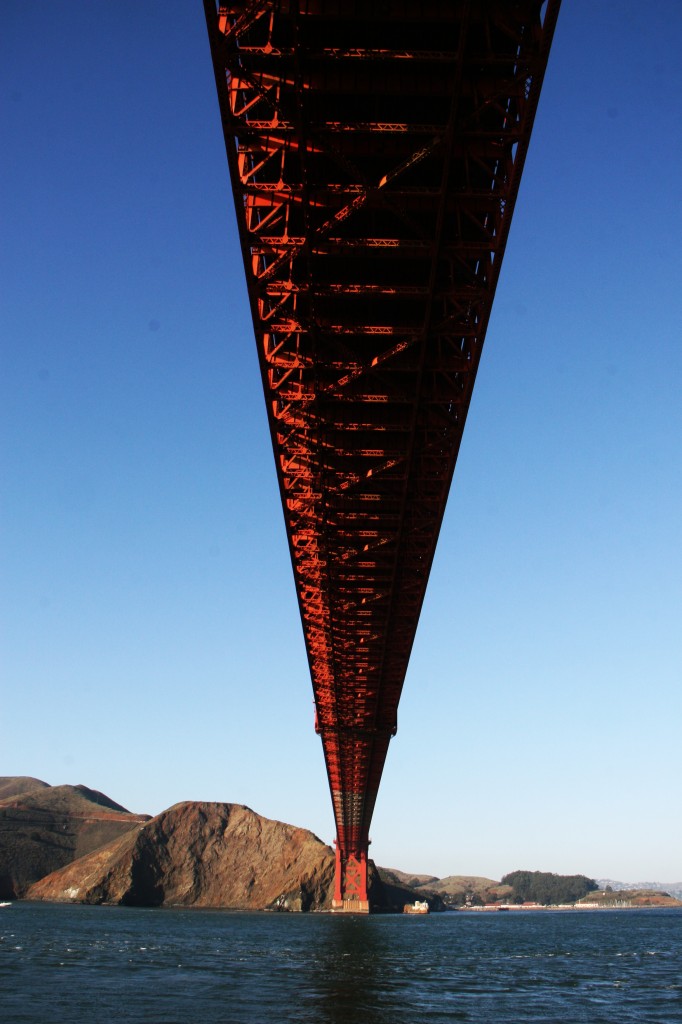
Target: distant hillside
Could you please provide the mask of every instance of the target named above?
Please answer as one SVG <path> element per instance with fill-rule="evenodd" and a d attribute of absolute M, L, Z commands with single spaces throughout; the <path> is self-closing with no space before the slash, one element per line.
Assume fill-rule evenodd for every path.
<path fill-rule="evenodd" d="M 96 849 L 145 822 L 149 816 L 134 815 L 103 794 L 83 786 L 50 786 L 37 780 L 21 778 L 1 778 L 0 788 L 6 795 L 0 801 L 0 898 L 9 899 L 23 896 L 29 885 L 51 872 Z"/>
<path fill-rule="evenodd" d="M 44 784 L 39 788 L 35 788 L 6 796 L 0 800 L 0 807 L 18 807 L 42 812 L 48 809 L 53 813 L 59 813 L 79 815 L 91 813 L 94 807 L 126 815 L 131 813 L 127 809 L 99 791 L 93 790 L 83 785 L 71 785 L 51 786 Z"/>
<path fill-rule="evenodd" d="M 435 876 L 409 874 L 395 869 L 376 868 L 370 861 L 369 890 L 370 902 L 379 909 L 389 912 L 401 912 L 406 904 L 413 903 L 417 900 L 428 902 L 431 911 L 442 911 L 447 909 L 447 905 L 441 894 L 421 884 L 415 884 L 420 880 L 428 879 L 437 882 Z"/>
<path fill-rule="evenodd" d="M 392 868 L 381 868 L 380 871 L 382 878 L 384 877 L 393 884 L 402 885 L 411 888 L 417 888 L 438 882 L 438 877 L 424 874 L 411 874 Z"/>
<path fill-rule="evenodd" d="M 613 890 L 618 891 L 627 890 L 632 891 L 636 890 L 657 891 L 666 893 L 682 901 L 682 881 L 674 883 L 651 882 L 647 881 L 643 882 L 623 882 L 610 879 L 599 879 L 598 882 L 599 889 L 606 890 L 608 886 Z"/>
<path fill-rule="evenodd" d="M 9 797 L 29 792 L 36 789 L 49 788 L 49 784 L 35 778 L 19 776 L 21 777 L 0 777 L 0 801 Z"/>
<path fill-rule="evenodd" d="M 511 887 L 501 886 L 499 882 L 480 876 L 470 876 L 453 875 L 440 879 L 435 879 L 424 883 L 419 887 L 421 890 L 433 892 L 441 896 L 448 907 L 455 908 L 468 904 L 478 905 L 488 902 L 493 902 L 508 897 L 512 892 Z"/>
<path fill-rule="evenodd" d="M 591 892 L 578 902 L 582 904 L 590 905 L 607 908 L 648 907 L 682 907 L 682 901 L 657 889 L 649 889 L 618 890 L 608 889 Z"/>

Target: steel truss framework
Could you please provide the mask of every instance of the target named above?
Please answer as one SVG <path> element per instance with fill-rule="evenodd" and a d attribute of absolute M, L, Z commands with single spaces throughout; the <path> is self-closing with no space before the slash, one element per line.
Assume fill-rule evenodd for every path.
<path fill-rule="evenodd" d="M 559 7 L 560 0 L 245 0 L 219 6 L 204 0 L 246 274 L 286 524 L 337 830 L 337 899 L 366 900 L 366 863 L 370 822 L 390 739 L 396 733 L 398 704 L 463 430 Z"/>

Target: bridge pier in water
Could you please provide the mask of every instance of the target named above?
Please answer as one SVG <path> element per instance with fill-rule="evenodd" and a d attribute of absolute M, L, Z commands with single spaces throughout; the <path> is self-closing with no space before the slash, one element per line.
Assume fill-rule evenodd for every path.
<path fill-rule="evenodd" d="M 334 895 L 332 902 L 332 913 L 354 913 L 369 914 L 369 903 L 367 887 L 367 871 L 368 861 L 366 849 L 345 856 L 342 851 L 338 839 L 335 843 L 336 849 L 336 861 Z"/>

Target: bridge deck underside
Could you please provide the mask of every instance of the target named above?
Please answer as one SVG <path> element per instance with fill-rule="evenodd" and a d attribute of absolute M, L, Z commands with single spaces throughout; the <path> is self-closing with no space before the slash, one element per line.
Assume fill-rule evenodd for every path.
<path fill-rule="evenodd" d="M 398 705 L 465 421 L 559 3 L 496 0 L 371 3 L 334 0 L 233 3 L 216 13 L 212 0 L 206 0 L 218 89 L 258 349 L 294 572 L 340 846 L 344 858 L 366 849 L 372 813 L 390 738 L 396 731 Z"/>

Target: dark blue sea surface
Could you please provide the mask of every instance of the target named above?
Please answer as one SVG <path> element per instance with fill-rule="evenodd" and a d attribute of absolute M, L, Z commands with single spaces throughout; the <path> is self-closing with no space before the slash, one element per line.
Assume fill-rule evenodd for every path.
<path fill-rule="evenodd" d="M 104 1024 L 121 1021 L 163 1024 L 270 1024 L 291 1021 L 321 1024 L 390 1024 L 465 1021 L 481 1024 L 631 1024 L 682 1024 L 682 910 L 523 912 L 488 914 L 453 913 L 420 917 L 399 916 L 335 917 L 326 915 L 242 914 L 217 911 L 165 910 L 16 903 L 0 909 L 0 1021 L 4 1024 Z"/>

